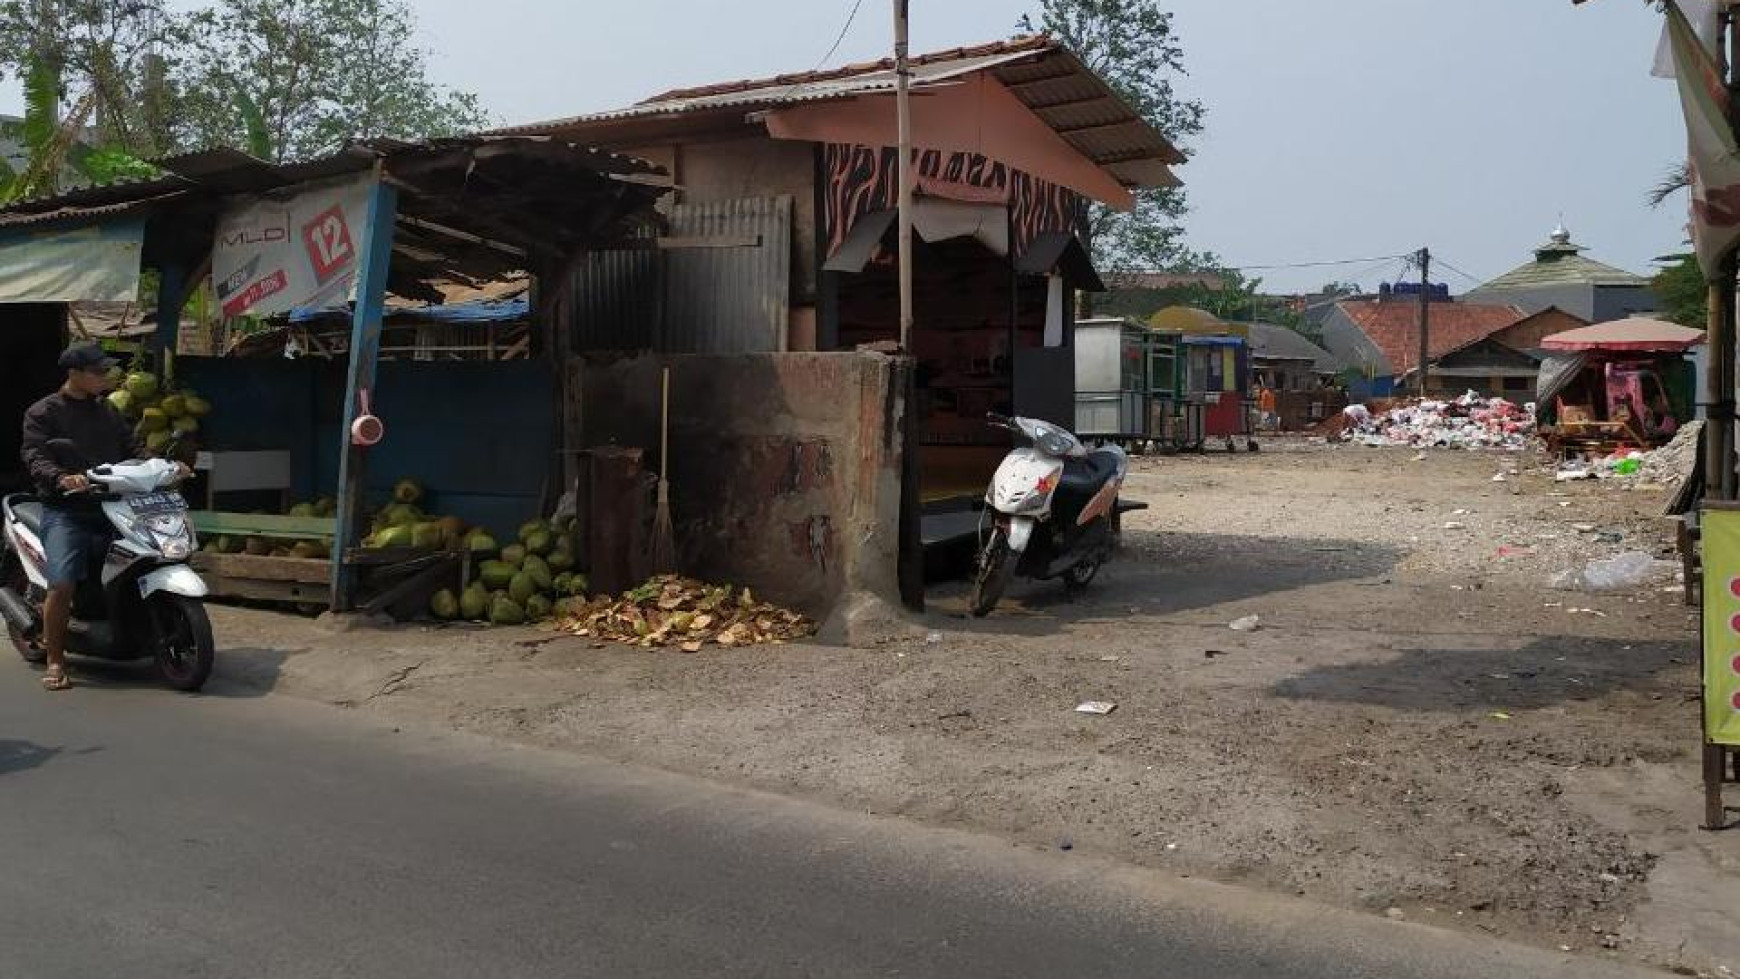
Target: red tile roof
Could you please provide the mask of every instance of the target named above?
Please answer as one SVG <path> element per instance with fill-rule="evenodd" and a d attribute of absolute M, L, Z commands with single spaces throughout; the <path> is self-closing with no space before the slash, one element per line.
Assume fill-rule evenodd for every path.
<path fill-rule="evenodd" d="M 1397 377 L 1413 371 L 1417 365 L 1419 339 L 1418 324 L 1419 310 L 1417 301 L 1409 298 L 1389 301 L 1371 300 L 1343 301 L 1337 306 L 1378 348 Z M 1450 353 L 1519 322 L 1525 315 L 1520 308 L 1508 305 L 1491 305 L 1456 302 L 1433 302 L 1430 307 L 1428 334 L 1428 356 L 1435 362 Z"/>

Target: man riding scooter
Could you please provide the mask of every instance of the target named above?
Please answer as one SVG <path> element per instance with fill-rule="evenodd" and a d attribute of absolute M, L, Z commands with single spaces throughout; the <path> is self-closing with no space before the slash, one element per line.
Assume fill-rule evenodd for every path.
<path fill-rule="evenodd" d="M 82 470 L 65 465 L 65 453 L 54 451 L 50 444 L 70 442 L 92 466 L 145 457 L 145 448 L 129 424 L 104 396 L 110 387 L 108 373 L 114 364 L 95 343 L 71 346 L 58 359 L 67 376 L 61 388 L 28 408 L 23 421 L 22 459 L 43 501 L 42 534 L 48 586 L 43 608 L 42 647 L 46 655 L 45 690 L 58 691 L 72 687 L 66 664 L 66 643 L 75 592 L 97 559 L 107 552 L 114 537 L 97 501 L 82 495 L 92 488 Z"/>

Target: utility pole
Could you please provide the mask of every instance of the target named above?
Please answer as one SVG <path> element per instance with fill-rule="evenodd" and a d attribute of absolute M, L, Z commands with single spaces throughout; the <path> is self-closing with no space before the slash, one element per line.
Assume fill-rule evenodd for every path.
<path fill-rule="evenodd" d="M 909 48 L 909 0 L 893 0 L 895 47 L 897 128 L 899 345 L 901 356 L 897 362 L 896 382 L 901 388 L 903 405 L 900 413 L 901 469 L 901 498 L 897 576 L 902 603 L 909 611 L 922 612 L 925 608 L 918 423 L 914 416 L 917 404 L 916 359 L 913 347 L 913 191 Z"/>
<path fill-rule="evenodd" d="M 1417 370 L 1418 394 L 1422 399 L 1426 397 L 1428 386 L 1430 291 L 1430 263 L 1431 259 L 1429 248 L 1423 247 L 1417 254 L 1421 275 L 1421 289 L 1419 297 L 1419 336 Z"/>
<path fill-rule="evenodd" d="M 912 352 L 913 309 L 912 146 L 910 103 L 909 32 L 909 0 L 893 0 L 894 14 L 898 159 L 897 163 L 898 197 L 898 258 L 900 347 L 902 352 L 910 356 Z"/>

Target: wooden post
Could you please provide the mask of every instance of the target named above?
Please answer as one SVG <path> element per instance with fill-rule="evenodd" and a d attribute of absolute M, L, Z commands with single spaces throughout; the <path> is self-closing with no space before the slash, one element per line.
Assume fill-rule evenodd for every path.
<path fill-rule="evenodd" d="M 157 302 L 155 344 L 160 351 L 178 352 L 180 316 L 187 294 L 185 269 L 178 265 L 160 266 Z"/>
<path fill-rule="evenodd" d="M 332 551 L 331 608 L 339 612 L 354 607 L 355 573 L 346 556 L 360 541 L 364 501 L 366 451 L 352 443 L 350 431 L 360 411 L 362 392 L 374 389 L 390 256 L 392 251 L 398 192 L 381 179 L 381 167 L 377 164 L 375 180 L 368 199 L 366 226 L 362 237 L 343 418 L 340 434 L 341 449 L 336 532 Z"/>
<path fill-rule="evenodd" d="M 1421 291 L 1419 299 L 1419 322 L 1417 376 L 1417 394 L 1422 399 L 1426 398 L 1428 393 L 1429 357 L 1429 326 L 1431 290 L 1430 275 L 1430 249 L 1423 247 L 1418 254 L 1421 272 Z"/>

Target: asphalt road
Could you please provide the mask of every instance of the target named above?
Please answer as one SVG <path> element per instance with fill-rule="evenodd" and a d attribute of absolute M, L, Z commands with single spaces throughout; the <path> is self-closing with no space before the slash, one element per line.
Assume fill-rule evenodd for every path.
<path fill-rule="evenodd" d="M 1047 852 L 632 768 L 425 730 L 397 730 L 340 710 L 218 683 L 213 694 L 185 697 L 133 681 L 125 669 L 66 694 L 45 694 L 22 662 L 0 661 L 0 977 L 21 979 L 199 977 L 680 977 L 769 976 L 1107 977 L 1594 977 L 1638 974 L 1583 960 L 1117 866 L 1078 852 Z"/>

